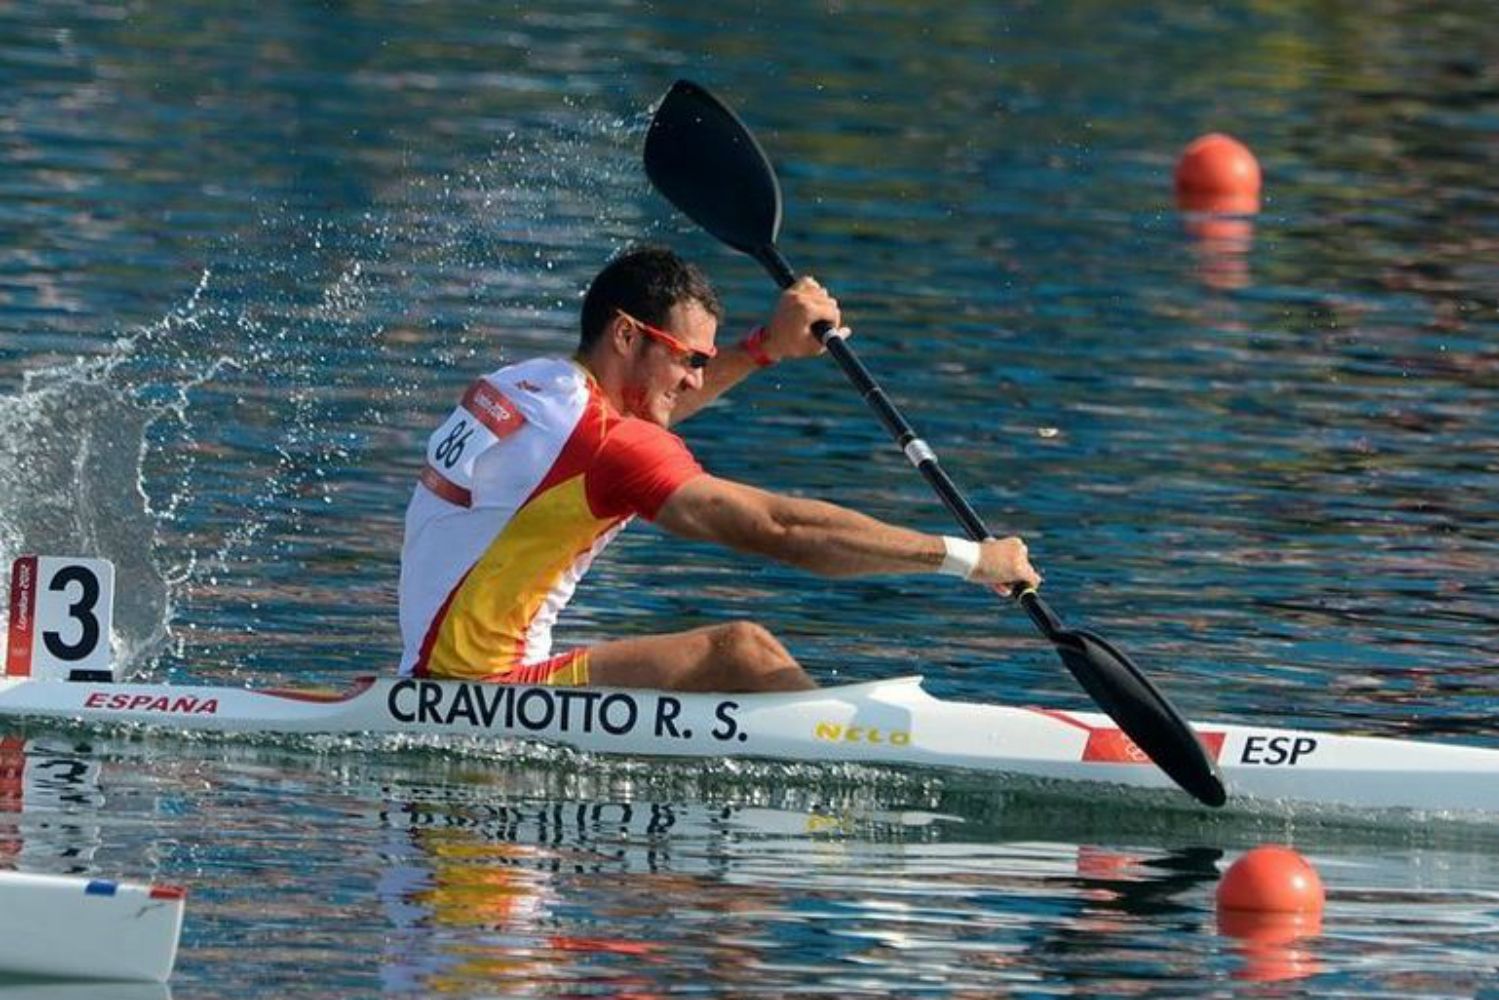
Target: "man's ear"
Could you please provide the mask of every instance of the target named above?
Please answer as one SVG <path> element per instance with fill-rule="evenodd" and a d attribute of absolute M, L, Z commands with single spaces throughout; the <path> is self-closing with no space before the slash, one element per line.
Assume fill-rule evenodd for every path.
<path fill-rule="evenodd" d="M 616 312 L 605 327 L 604 336 L 611 350 L 622 357 L 628 356 L 631 351 L 634 340 L 638 334 L 633 325 L 621 314 Z"/>

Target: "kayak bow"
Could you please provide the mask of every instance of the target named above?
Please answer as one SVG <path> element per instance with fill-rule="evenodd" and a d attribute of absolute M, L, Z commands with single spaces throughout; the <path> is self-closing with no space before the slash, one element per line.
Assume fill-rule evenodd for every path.
<path fill-rule="evenodd" d="M 83 980 L 100 980 L 161 983 L 167 980 L 174 965 L 183 918 L 185 891 L 175 886 L 146 885 L 67 876 L 0 872 L 0 975 Z"/>

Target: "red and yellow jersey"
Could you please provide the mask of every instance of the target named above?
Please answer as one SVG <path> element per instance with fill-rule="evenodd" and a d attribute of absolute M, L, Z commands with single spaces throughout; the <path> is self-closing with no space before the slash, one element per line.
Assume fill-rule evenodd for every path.
<path fill-rule="evenodd" d="M 548 658 L 552 626 L 595 557 L 636 514 L 652 519 L 676 488 L 703 472 L 681 439 L 649 421 L 619 415 L 586 369 L 569 360 L 544 357 L 503 368 L 479 379 L 427 443 L 426 464 L 407 510 L 400 582 L 400 621 L 404 643 L 401 674 L 472 679 L 493 677 Z"/>

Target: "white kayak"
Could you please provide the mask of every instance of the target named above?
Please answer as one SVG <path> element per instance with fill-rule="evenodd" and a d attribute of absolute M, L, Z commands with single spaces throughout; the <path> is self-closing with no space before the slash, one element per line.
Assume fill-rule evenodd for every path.
<path fill-rule="evenodd" d="M 0 976 L 162 983 L 168 979 L 174 966 L 183 917 L 185 892 L 179 887 L 137 884 L 67 876 L 0 872 Z"/>
<path fill-rule="evenodd" d="M 457 736 L 550 742 L 596 753 L 701 758 L 748 757 L 806 762 L 842 762 L 964 769 L 1053 780 L 1174 789 L 1174 785 L 1109 719 L 1101 714 L 939 700 L 925 692 L 918 677 L 836 686 L 800 693 L 692 694 L 599 688 L 567 689 L 368 676 L 342 690 L 273 689 L 0 678 L 0 717 L 48 717 L 102 724 L 147 724 L 163 728 L 261 733 L 362 733 Z M 1232 802 L 1251 800 L 1447 812 L 1499 812 L 1499 749 L 1230 724 L 1197 723 L 1193 729 L 1221 770 Z"/>

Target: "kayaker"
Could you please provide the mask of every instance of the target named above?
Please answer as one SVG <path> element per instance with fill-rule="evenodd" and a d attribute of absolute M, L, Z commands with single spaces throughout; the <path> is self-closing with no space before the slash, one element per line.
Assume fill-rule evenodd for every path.
<path fill-rule="evenodd" d="M 715 343 L 724 308 L 704 273 L 668 249 L 642 246 L 615 257 L 592 281 L 582 305 L 580 346 L 573 358 L 543 357 L 507 366 L 478 379 L 427 443 L 426 463 L 406 514 L 400 585 L 402 674 L 513 683 L 735 691 L 808 689 L 816 684 L 765 627 L 746 621 L 609 641 L 552 654 L 551 628 L 594 558 L 637 514 L 684 538 L 710 541 L 833 577 L 939 571 L 989 585 L 1039 584 L 1019 537 L 977 542 L 910 531 L 830 503 L 781 495 L 706 473 L 681 439 L 668 430 L 758 369 L 822 352 L 813 324 L 842 322 L 837 301 L 814 280 L 805 277 L 782 294 L 769 321 L 723 351 Z"/>

